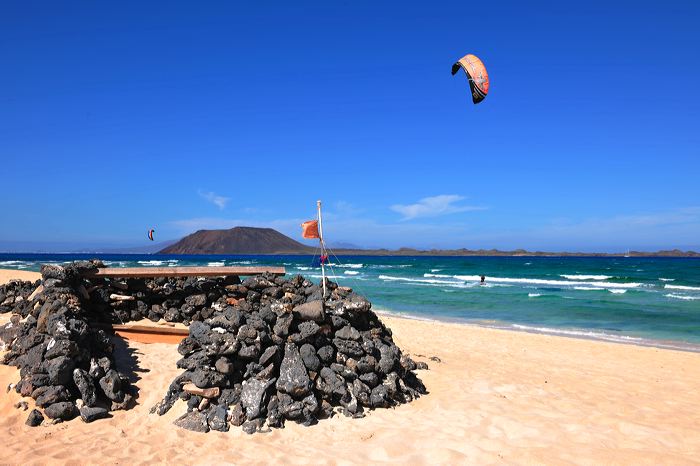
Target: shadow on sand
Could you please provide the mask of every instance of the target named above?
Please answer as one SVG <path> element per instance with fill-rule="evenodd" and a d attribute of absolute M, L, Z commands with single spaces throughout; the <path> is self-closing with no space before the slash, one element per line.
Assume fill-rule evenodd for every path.
<path fill-rule="evenodd" d="M 151 372 L 150 370 L 139 367 L 139 357 L 142 353 L 129 345 L 127 340 L 117 335 L 113 335 L 111 339 L 114 345 L 113 355 L 117 370 L 128 378 L 131 385 L 133 400 L 138 405 L 139 389 L 136 384 L 142 377 L 138 374 Z"/>

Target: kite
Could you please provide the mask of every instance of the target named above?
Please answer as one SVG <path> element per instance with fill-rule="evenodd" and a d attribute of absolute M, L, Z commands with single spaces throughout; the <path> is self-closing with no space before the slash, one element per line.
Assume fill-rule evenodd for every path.
<path fill-rule="evenodd" d="M 468 78 L 474 104 L 477 104 L 484 100 L 489 90 L 489 77 L 486 69 L 482 61 L 476 55 L 468 54 L 452 65 L 452 75 L 455 75 L 462 67 Z"/>

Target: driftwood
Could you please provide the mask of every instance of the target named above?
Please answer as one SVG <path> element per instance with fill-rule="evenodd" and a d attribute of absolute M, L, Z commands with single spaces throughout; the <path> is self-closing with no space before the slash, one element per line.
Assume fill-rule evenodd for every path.
<path fill-rule="evenodd" d="M 194 383 L 188 383 L 183 385 L 182 390 L 188 393 L 206 398 L 215 398 L 220 395 L 220 391 L 219 387 L 203 388 L 198 388 Z"/>
<path fill-rule="evenodd" d="M 110 294 L 110 298 L 111 300 L 120 301 L 134 301 L 135 297 L 134 296 L 115 294 Z"/>

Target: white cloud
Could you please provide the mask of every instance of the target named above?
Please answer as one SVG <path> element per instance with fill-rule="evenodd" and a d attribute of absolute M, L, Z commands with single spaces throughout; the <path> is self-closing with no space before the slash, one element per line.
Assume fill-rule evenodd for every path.
<path fill-rule="evenodd" d="M 221 210 L 225 208 L 230 199 L 226 197 L 215 194 L 217 193 L 202 191 L 198 191 L 199 196 L 211 203 L 215 205 Z"/>
<path fill-rule="evenodd" d="M 390 209 L 403 215 L 403 220 L 407 220 L 424 217 L 433 217 L 462 212 L 480 210 L 484 210 L 484 207 L 461 205 L 454 204 L 465 199 L 462 195 L 446 194 L 420 199 L 417 203 L 405 205 L 400 204 L 392 205 Z"/>

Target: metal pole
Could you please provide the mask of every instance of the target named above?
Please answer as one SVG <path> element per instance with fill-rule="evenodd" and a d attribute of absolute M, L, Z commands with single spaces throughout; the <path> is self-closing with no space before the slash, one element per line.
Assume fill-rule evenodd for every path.
<path fill-rule="evenodd" d="M 318 200 L 317 203 L 318 219 L 319 225 L 319 237 L 321 249 L 321 257 L 325 256 L 325 250 L 323 236 L 322 223 L 321 204 L 321 200 Z M 321 259 L 322 277 L 323 297 L 325 300 L 326 294 L 326 289 L 325 268 L 323 259 Z"/>

